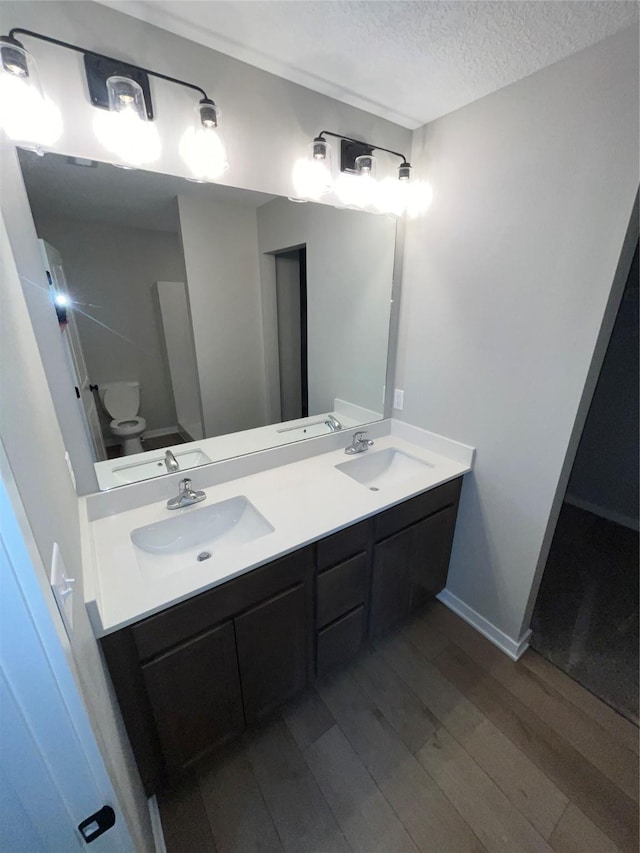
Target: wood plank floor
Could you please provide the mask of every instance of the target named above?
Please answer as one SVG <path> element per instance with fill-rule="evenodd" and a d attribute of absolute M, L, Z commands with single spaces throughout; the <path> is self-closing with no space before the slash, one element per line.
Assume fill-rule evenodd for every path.
<path fill-rule="evenodd" d="M 638 729 L 530 650 L 516 665 L 469 626 L 436 601 L 420 617 L 363 652 L 351 666 L 326 678 L 262 726 L 199 765 L 180 785 L 158 796 L 168 853 L 349 853 L 416 853 L 638 853 Z"/>

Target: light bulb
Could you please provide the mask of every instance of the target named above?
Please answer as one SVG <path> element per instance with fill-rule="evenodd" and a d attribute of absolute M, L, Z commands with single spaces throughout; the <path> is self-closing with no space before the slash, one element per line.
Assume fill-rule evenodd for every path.
<path fill-rule="evenodd" d="M 331 173 L 327 165 L 327 160 L 301 158 L 296 161 L 293 170 L 293 182 L 297 196 L 307 199 L 315 200 L 319 198 L 331 188 Z"/>
<path fill-rule="evenodd" d="M 196 118 L 194 124 L 187 128 L 180 141 L 179 150 L 182 158 L 192 171 L 194 180 L 199 182 L 219 179 L 229 166 L 224 145 L 217 128 L 220 112 L 212 100 L 205 98 L 200 101 L 196 109 Z"/>
<path fill-rule="evenodd" d="M 0 40 L 0 125 L 11 140 L 34 146 L 36 149 L 54 144 L 62 133 L 62 120 L 60 112 L 53 102 L 45 96 L 40 85 L 37 67 L 32 57 L 18 42 L 3 36 Z"/>
<path fill-rule="evenodd" d="M 358 175 L 363 176 L 369 175 L 373 177 L 375 173 L 376 160 L 372 152 L 358 155 L 355 159 L 355 170 Z"/>
<path fill-rule="evenodd" d="M 139 84 L 130 78 L 114 76 L 107 79 L 107 87 L 109 98 L 109 110 L 98 110 L 94 118 L 94 131 L 104 146 L 127 163 L 136 166 L 156 161 L 160 155 L 161 146 L 159 134 L 155 125 L 147 120 L 143 93 Z"/>
<path fill-rule="evenodd" d="M 407 186 L 406 213 L 409 218 L 415 218 L 425 214 L 431 205 L 434 196 L 433 189 L 430 183 L 426 181 L 412 181 Z"/>
<path fill-rule="evenodd" d="M 396 178 L 386 177 L 377 185 L 374 202 L 375 206 L 380 212 L 393 214 L 399 216 L 405 212 L 407 203 L 409 184 Z"/>
<path fill-rule="evenodd" d="M 350 174 L 345 172 L 340 174 L 335 184 L 335 192 L 341 202 L 345 205 L 364 208 L 374 203 L 377 182 L 368 174 L 358 175 Z"/>

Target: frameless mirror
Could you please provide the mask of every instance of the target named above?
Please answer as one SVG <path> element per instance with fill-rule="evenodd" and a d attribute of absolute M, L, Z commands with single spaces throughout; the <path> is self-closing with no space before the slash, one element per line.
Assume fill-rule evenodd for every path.
<path fill-rule="evenodd" d="M 268 195 L 70 157 L 19 151 L 19 158 L 52 294 L 69 306 L 57 306 L 68 353 L 70 381 L 77 387 L 78 404 L 94 449 L 98 484 L 104 489 L 367 423 L 383 417 L 396 227 L 395 218 Z"/>

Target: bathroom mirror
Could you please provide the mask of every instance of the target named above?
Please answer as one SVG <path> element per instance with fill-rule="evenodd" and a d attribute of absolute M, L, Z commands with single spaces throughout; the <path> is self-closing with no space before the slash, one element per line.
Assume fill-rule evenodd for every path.
<path fill-rule="evenodd" d="M 367 423 L 383 417 L 396 230 L 396 218 L 310 203 L 212 184 L 199 184 L 176 177 L 54 154 L 38 155 L 20 150 L 19 159 L 52 292 L 70 300 L 59 312 L 68 351 L 69 371 L 95 455 L 96 472 L 101 490 L 164 474 L 176 464 L 183 469 Z"/>

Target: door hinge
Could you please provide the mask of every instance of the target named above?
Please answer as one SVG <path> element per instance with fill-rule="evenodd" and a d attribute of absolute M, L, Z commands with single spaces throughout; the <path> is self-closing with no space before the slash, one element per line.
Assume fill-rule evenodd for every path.
<path fill-rule="evenodd" d="M 96 384 L 89 384 L 89 390 L 92 392 L 98 391 L 99 390 L 99 386 Z"/>
<path fill-rule="evenodd" d="M 115 824 L 116 820 L 115 812 L 112 807 L 105 805 L 98 811 L 84 820 L 78 825 L 78 829 L 86 843 L 90 843 L 109 829 Z"/>
<path fill-rule="evenodd" d="M 81 394 L 79 388 L 76 386 L 74 386 L 75 390 L 76 397 L 79 399 L 81 398 Z"/>

